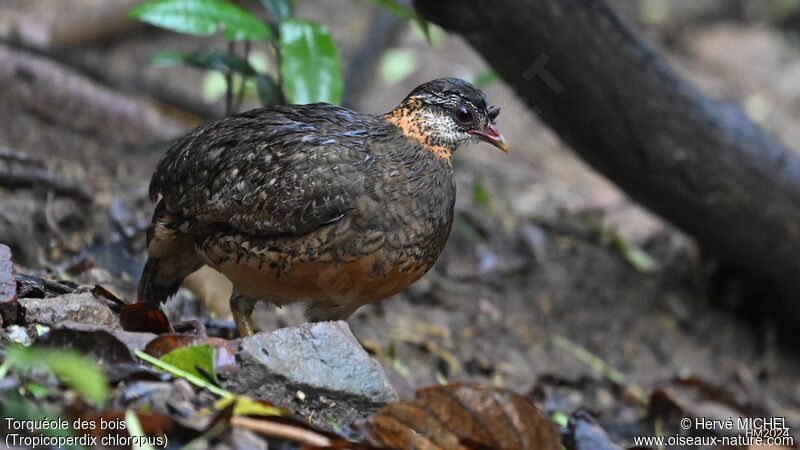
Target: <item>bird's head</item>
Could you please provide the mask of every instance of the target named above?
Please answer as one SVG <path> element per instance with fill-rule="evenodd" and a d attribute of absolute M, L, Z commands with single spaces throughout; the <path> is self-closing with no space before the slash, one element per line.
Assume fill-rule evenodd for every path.
<path fill-rule="evenodd" d="M 507 153 L 509 148 L 495 124 L 496 119 L 500 111 L 498 107 L 488 106 L 485 94 L 464 80 L 456 78 L 442 78 L 425 83 L 415 88 L 397 108 L 386 115 L 387 119 L 402 129 L 406 136 L 418 140 L 425 146 L 433 149 L 437 152 L 446 153 L 447 157 L 461 145 L 483 141 L 487 142 Z"/>

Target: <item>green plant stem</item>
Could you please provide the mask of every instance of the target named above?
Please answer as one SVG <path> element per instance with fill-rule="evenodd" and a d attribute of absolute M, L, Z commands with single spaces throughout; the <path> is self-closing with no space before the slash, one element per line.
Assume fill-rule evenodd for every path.
<path fill-rule="evenodd" d="M 219 387 L 202 378 L 178 368 L 161 360 L 141 351 L 138 350 L 134 352 L 136 356 L 154 366 L 174 376 L 182 378 L 199 387 L 203 388 L 216 395 L 223 398 L 234 398 L 234 394 Z"/>
<path fill-rule="evenodd" d="M 11 366 L 10 360 L 6 359 L 0 366 L 0 380 L 4 379 L 8 372 Z"/>
<path fill-rule="evenodd" d="M 588 350 L 565 337 L 557 334 L 552 336 L 551 340 L 556 346 L 569 353 L 582 362 L 587 365 L 610 381 L 620 386 L 624 386 L 628 387 L 633 395 L 646 404 L 648 400 L 647 396 L 641 387 L 636 384 L 628 384 L 626 377 L 599 357 Z"/>

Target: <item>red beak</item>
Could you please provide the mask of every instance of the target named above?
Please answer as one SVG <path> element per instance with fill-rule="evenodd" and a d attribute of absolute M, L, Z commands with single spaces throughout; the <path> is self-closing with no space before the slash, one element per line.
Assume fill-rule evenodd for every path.
<path fill-rule="evenodd" d="M 479 137 L 480 139 L 493 145 L 505 153 L 509 153 L 509 147 L 504 138 L 494 124 L 490 124 L 483 130 L 470 130 L 468 133 Z"/>

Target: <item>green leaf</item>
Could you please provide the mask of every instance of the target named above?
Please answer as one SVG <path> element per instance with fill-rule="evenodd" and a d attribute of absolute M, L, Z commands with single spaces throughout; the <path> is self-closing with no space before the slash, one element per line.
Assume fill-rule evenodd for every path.
<path fill-rule="evenodd" d="M 260 73 L 266 73 L 271 65 L 270 58 L 266 53 L 259 51 L 251 51 L 248 58 L 248 62 L 255 72 Z"/>
<path fill-rule="evenodd" d="M 638 246 L 627 242 L 616 232 L 610 233 L 610 244 L 638 271 L 644 273 L 650 273 L 656 271 L 659 265 L 645 250 Z"/>
<path fill-rule="evenodd" d="M 128 408 L 125 413 L 125 424 L 129 435 L 134 438 L 144 438 L 147 436 L 144 432 L 136 412 Z M 148 443 L 146 439 L 142 439 L 144 442 L 136 441 L 130 445 L 132 450 L 154 450 L 154 448 Z"/>
<path fill-rule="evenodd" d="M 261 0 L 261 3 L 274 19 L 278 23 L 290 18 L 293 16 L 293 6 L 291 0 Z"/>
<path fill-rule="evenodd" d="M 257 74 L 252 66 L 244 59 L 227 53 L 215 51 L 206 51 L 204 52 L 160 52 L 154 55 L 151 60 L 151 64 L 157 67 L 173 67 L 179 65 L 187 65 L 203 69 L 216 70 L 223 72 L 231 71 L 250 76 Z"/>
<path fill-rule="evenodd" d="M 335 433 L 340 434 L 342 433 L 342 429 L 335 417 L 328 412 L 325 412 L 325 417 L 330 427 L 334 432 Z"/>
<path fill-rule="evenodd" d="M 198 376 L 152 356 L 139 350 L 135 350 L 134 354 L 139 358 L 175 377 L 182 378 L 199 387 L 203 388 L 216 395 L 225 398 L 231 398 L 235 395 L 211 383 L 203 376 Z"/>
<path fill-rule="evenodd" d="M 203 378 L 210 377 L 213 382 L 218 384 L 218 380 L 216 372 L 214 368 L 214 348 L 208 345 L 198 345 L 178 348 L 162 356 L 160 360 L 190 374 Z"/>
<path fill-rule="evenodd" d="M 106 377 L 96 362 L 85 356 L 72 350 L 64 350 L 46 349 L 13 345 L 8 348 L 5 364 L 18 370 L 29 370 L 39 368 L 45 368 L 51 371 L 58 379 L 77 392 L 88 402 L 96 406 L 102 406 L 108 396 L 108 387 Z"/>
<path fill-rule="evenodd" d="M 480 179 L 476 179 L 474 184 L 473 191 L 473 200 L 475 204 L 484 207 L 489 207 L 491 203 L 491 196 L 489 192 L 485 186 Z"/>
<path fill-rule="evenodd" d="M 50 389 L 46 386 L 34 382 L 30 382 L 24 386 L 25 390 L 29 393 L 36 399 L 41 399 L 51 394 Z"/>
<path fill-rule="evenodd" d="M 225 0 L 152 0 L 136 6 L 130 13 L 128 17 L 159 27 L 180 33 L 201 36 L 209 36 L 221 29 L 226 40 L 258 40 L 269 41 L 273 38 L 272 33 L 268 26 L 259 19 L 243 9 Z"/>
<path fill-rule="evenodd" d="M 415 22 L 423 33 L 429 43 L 431 42 L 430 35 L 429 22 L 425 20 L 412 8 L 395 0 L 369 0 L 375 4 L 384 7 L 393 14 L 399 17 L 409 19 Z"/>
<path fill-rule="evenodd" d="M 225 96 L 227 89 L 227 81 L 224 75 L 220 72 L 216 71 L 208 72 L 204 78 L 201 90 L 203 99 L 207 103 L 211 104 L 217 102 Z"/>
<path fill-rule="evenodd" d="M 558 427 L 563 428 L 567 426 L 569 419 L 568 415 L 561 411 L 554 411 L 551 415 L 551 419 Z"/>
<path fill-rule="evenodd" d="M 419 17 L 415 10 L 409 6 L 401 3 L 396 0 L 369 0 L 375 4 L 381 6 L 385 8 L 393 14 L 399 17 L 410 19 L 415 19 Z"/>
<path fill-rule="evenodd" d="M 387 83 L 392 85 L 396 84 L 410 76 L 417 69 L 417 62 L 414 53 L 408 50 L 390 49 L 382 56 L 380 63 L 380 71 L 382 79 Z"/>
<path fill-rule="evenodd" d="M 284 103 L 284 101 L 280 88 L 272 77 L 265 74 L 257 75 L 256 81 L 257 91 L 260 101 L 263 106 L 270 106 Z"/>
<path fill-rule="evenodd" d="M 499 79 L 498 73 L 492 69 L 489 69 L 476 77 L 474 83 L 477 88 L 481 89 L 494 82 Z"/>
<path fill-rule="evenodd" d="M 223 399 L 215 403 L 215 407 L 224 408 L 232 401 L 242 402 L 241 411 L 244 414 L 271 415 L 282 415 L 285 413 L 279 408 L 274 408 L 261 404 L 257 407 L 252 404 L 259 403 L 247 396 L 236 395 L 217 386 L 206 380 L 205 377 L 198 376 L 152 356 L 139 350 L 133 351 L 137 357 L 162 370 L 175 377 L 182 378 L 197 386 L 205 389 Z M 235 406 L 234 413 L 237 411 Z"/>
<path fill-rule="evenodd" d="M 288 19 L 280 24 L 280 45 L 281 59 L 280 71 L 286 97 L 291 103 L 300 104 L 323 102 L 337 104 L 341 103 L 343 84 L 342 71 L 339 53 L 327 28 L 315 22 L 292 19 Z"/>
<path fill-rule="evenodd" d="M 27 399 L 12 390 L 4 393 L 2 406 L 3 416 L 20 420 L 39 420 L 58 421 L 66 415 L 58 410 L 54 410 L 51 406 L 45 409 L 36 402 Z M 54 437 L 63 437 L 74 436 L 73 430 L 69 427 L 64 428 L 60 427 L 44 427 L 35 430 L 36 434 L 43 436 Z M 86 447 L 77 444 L 60 447 L 66 450 L 86 450 Z"/>
<path fill-rule="evenodd" d="M 273 406 L 269 406 L 265 404 L 252 399 L 246 396 L 236 395 L 238 396 L 227 398 L 222 398 L 214 404 L 215 409 L 220 410 L 225 408 L 235 401 L 233 414 L 237 416 L 251 415 L 264 416 L 279 416 L 284 415 L 283 411 L 279 408 Z"/>

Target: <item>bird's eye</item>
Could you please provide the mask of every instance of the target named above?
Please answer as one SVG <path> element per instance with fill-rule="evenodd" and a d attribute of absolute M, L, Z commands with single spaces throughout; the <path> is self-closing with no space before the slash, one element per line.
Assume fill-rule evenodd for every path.
<path fill-rule="evenodd" d="M 456 109 L 455 113 L 455 117 L 460 123 L 467 124 L 473 122 L 474 116 L 472 112 L 469 108 L 465 106 L 461 106 Z"/>

